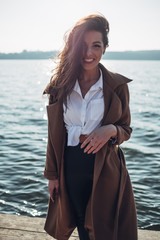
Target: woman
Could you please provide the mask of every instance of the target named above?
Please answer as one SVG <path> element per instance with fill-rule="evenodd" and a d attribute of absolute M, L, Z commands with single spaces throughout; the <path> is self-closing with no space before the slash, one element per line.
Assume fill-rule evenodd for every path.
<path fill-rule="evenodd" d="M 108 45 L 108 39 L 109 25 L 107 20 L 102 15 L 90 15 L 80 20 L 74 27 L 67 38 L 65 46 L 59 57 L 59 63 L 49 85 L 45 89 L 44 93 L 49 94 L 49 106 L 47 106 L 48 118 L 48 141 L 46 163 L 44 175 L 49 181 L 48 187 L 49 189 L 50 199 L 47 217 L 45 225 L 45 229 L 50 235 L 59 240 L 68 240 L 76 226 L 81 240 L 137 240 L 137 229 L 136 212 L 134 198 L 129 176 L 125 164 L 124 156 L 119 146 L 122 142 L 128 140 L 132 131 L 130 125 L 129 94 L 127 84 L 130 80 L 121 75 L 110 72 L 99 62 Z"/>

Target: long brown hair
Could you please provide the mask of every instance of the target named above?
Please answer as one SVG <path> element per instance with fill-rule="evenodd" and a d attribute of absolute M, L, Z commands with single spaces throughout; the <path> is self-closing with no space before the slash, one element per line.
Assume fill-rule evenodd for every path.
<path fill-rule="evenodd" d="M 48 94 L 58 100 L 58 99 L 62 98 L 66 106 L 67 98 L 71 93 L 74 87 L 76 80 L 79 76 L 81 72 L 81 65 L 82 51 L 84 35 L 87 31 L 93 30 L 98 31 L 102 33 L 103 39 L 104 47 L 108 46 L 108 42 L 109 24 L 105 17 L 98 15 L 90 15 L 85 17 L 78 21 L 70 32 L 68 36 L 66 36 L 65 45 L 64 49 L 60 53 L 58 56 L 59 62 L 54 70 L 55 72 L 45 90 L 43 94 Z"/>

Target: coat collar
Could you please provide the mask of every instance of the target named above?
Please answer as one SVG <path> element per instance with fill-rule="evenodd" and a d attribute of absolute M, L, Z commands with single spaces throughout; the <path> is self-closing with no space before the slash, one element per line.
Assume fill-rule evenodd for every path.
<path fill-rule="evenodd" d="M 124 84 L 128 83 L 132 80 L 125 77 L 119 74 L 108 71 L 100 62 L 99 64 L 99 68 L 101 69 L 103 76 L 103 89 L 105 108 L 104 115 L 102 121 L 102 125 L 113 123 L 115 123 L 119 118 L 122 112 L 122 109 L 121 102 L 118 95 L 116 93 L 116 89 L 120 86 Z"/>
<path fill-rule="evenodd" d="M 125 83 L 129 83 L 131 80 L 132 82 L 132 80 L 128 78 L 117 73 L 112 72 L 108 70 L 100 63 L 99 64 L 99 68 L 101 69 L 105 83 L 114 91 L 117 87 Z"/>

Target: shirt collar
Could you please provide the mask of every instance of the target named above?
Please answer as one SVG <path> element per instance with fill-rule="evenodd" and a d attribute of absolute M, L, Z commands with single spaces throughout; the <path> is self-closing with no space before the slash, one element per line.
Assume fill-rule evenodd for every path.
<path fill-rule="evenodd" d="M 93 85 L 92 86 L 89 91 L 96 91 L 100 89 L 103 89 L 103 77 L 101 69 L 99 69 L 100 71 L 100 76 L 97 82 Z M 79 93 L 80 95 L 81 93 L 81 92 L 79 84 L 78 79 L 77 79 L 74 87 L 73 90 Z"/>

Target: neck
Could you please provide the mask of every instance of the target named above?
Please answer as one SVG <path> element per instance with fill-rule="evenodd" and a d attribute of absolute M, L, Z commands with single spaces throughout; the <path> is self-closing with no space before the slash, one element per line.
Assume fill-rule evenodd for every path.
<path fill-rule="evenodd" d="M 95 80 L 93 81 L 97 81 L 98 80 L 100 76 L 100 72 L 98 66 L 97 68 L 90 70 L 83 70 L 83 71 L 80 76 L 79 80 L 82 80 L 87 82 Z"/>

